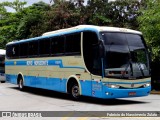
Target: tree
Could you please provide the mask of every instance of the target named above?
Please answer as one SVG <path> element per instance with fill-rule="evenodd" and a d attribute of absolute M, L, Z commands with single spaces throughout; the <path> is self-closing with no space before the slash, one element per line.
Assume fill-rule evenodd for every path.
<path fill-rule="evenodd" d="M 49 10 L 50 9 L 49 5 L 43 2 L 37 2 L 39 3 L 34 3 L 33 5 L 26 8 L 21 11 L 22 17 L 19 23 L 17 30 L 17 38 L 20 39 L 25 39 L 27 38 L 39 36 L 41 34 L 41 30 L 39 29 L 34 29 L 38 26 L 42 26 L 44 21 L 42 20 L 46 19 L 43 17 L 45 16 L 44 12 Z"/>
<path fill-rule="evenodd" d="M 74 3 L 75 2 L 70 1 L 58 0 L 56 0 L 52 6 L 51 6 L 50 10 L 44 12 L 44 18 L 42 23 L 44 24 L 42 24 L 34 27 L 36 28 L 32 29 L 32 33 L 34 33 L 38 30 L 39 30 L 39 35 L 40 35 L 45 32 L 47 31 L 51 31 L 61 29 L 70 27 L 75 26 L 81 24 L 83 24 L 84 20 L 83 18 L 85 18 L 79 14 L 81 14 L 81 9 L 79 7 L 77 8 Z M 34 34 L 34 35 L 35 36 L 37 34 Z"/>
<path fill-rule="evenodd" d="M 117 0 L 113 2 L 111 2 L 109 3 L 110 8 L 108 12 L 109 12 L 109 17 L 110 17 L 112 21 L 112 25 L 114 26 L 123 27 L 134 29 L 138 29 L 139 25 L 137 21 L 137 17 L 140 15 L 140 11 L 139 11 L 142 5 L 143 1 L 144 0 L 138 1 L 140 0 Z"/>
<path fill-rule="evenodd" d="M 22 2 L 18 0 L 16 0 L 12 2 L 6 2 L 0 3 L 4 6 L 5 6 L 13 8 L 16 12 L 21 12 L 19 11 L 23 10 L 25 4 L 26 6 L 27 2 Z"/>
<path fill-rule="evenodd" d="M 0 45 L 2 46 L 0 47 L 4 47 L 7 42 L 12 41 L 16 39 L 16 34 L 15 34 L 17 30 L 17 27 L 19 23 L 19 17 L 21 17 L 17 14 L 11 13 L 7 13 L 4 18 L 0 20 L 0 39 L 1 43 L 4 43 Z"/>
<path fill-rule="evenodd" d="M 88 19 L 87 24 L 100 25 L 100 26 L 105 25 L 110 25 L 111 21 L 111 20 L 108 15 L 109 7 L 108 0 L 88 0 L 88 3 L 86 7 L 85 14 L 86 14 Z"/>
<path fill-rule="evenodd" d="M 145 10 L 148 6 L 145 3 L 146 0 L 117 0 L 114 2 L 108 2 L 108 0 L 88 0 L 88 1 L 87 5 L 84 5 L 84 0 L 50 0 L 50 4 L 49 5 L 43 2 L 34 3 L 32 6 L 26 7 L 24 9 L 25 2 L 21 2 L 18 0 L 13 1 L 15 2 L 5 2 L 0 4 L 0 32 L 1 32 L 0 36 L 0 40 L 2 44 L 2 46 L 6 46 L 4 44 L 10 41 L 18 39 L 24 39 L 32 37 L 34 37 L 42 35 L 42 33 L 49 31 L 66 28 L 78 25 L 85 24 L 89 24 L 103 26 L 113 26 L 130 28 L 135 29 L 139 29 L 139 24 L 137 21 L 137 17 L 141 15 L 142 15 L 142 11 L 138 10 L 143 7 Z M 17 11 L 13 13 L 6 12 L 5 6 L 9 6 L 15 9 Z"/>
<path fill-rule="evenodd" d="M 5 5 L 4 7 L 1 3 L 0 6 L 0 19 L 1 19 L 6 15 L 7 11 L 5 8 Z"/>
<path fill-rule="evenodd" d="M 17 32 L 17 28 L 19 24 L 20 20 L 22 16 L 21 16 L 22 14 L 20 12 L 23 8 L 26 3 L 27 2 L 21 2 L 18 0 L 13 1 L 15 2 L 4 2 L 0 3 L 0 48 L 5 48 L 5 44 L 16 39 L 17 37 L 17 35 L 15 33 Z M 16 13 L 11 13 L 7 12 L 6 7 L 5 9 L 6 5 L 7 7 L 11 7 L 13 8 L 18 12 Z"/>
<path fill-rule="evenodd" d="M 142 31 L 144 35 L 148 45 L 152 47 L 153 55 L 153 57 L 152 57 L 154 61 L 156 60 L 160 61 L 160 41 L 159 43 L 160 39 L 159 37 L 160 33 L 160 10 L 159 12 L 160 8 L 160 1 L 158 0 L 148 0 L 145 2 L 147 2 L 146 6 L 142 9 L 142 13 L 144 13 L 138 18 L 140 26 L 140 30 Z"/>

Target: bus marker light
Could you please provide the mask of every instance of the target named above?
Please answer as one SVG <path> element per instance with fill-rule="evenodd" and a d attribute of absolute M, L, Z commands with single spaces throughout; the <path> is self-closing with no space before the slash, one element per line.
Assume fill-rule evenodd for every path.
<path fill-rule="evenodd" d="M 111 95 L 112 97 L 113 93 L 108 92 L 104 93 L 107 95 Z"/>
<path fill-rule="evenodd" d="M 80 74 L 76 74 L 76 75 L 80 80 Z"/>
<path fill-rule="evenodd" d="M 106 92 L 106 95 L 109 95 L 109 92 Z"/>

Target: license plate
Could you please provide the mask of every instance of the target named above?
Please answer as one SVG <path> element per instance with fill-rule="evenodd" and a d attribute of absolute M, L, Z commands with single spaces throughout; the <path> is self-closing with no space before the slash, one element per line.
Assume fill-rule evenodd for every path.
<path fill-rule="evenodd" d="M 135 96 L 136 94 L 136 92 L 129 92 L 128 95 L 131 96 Z"/>

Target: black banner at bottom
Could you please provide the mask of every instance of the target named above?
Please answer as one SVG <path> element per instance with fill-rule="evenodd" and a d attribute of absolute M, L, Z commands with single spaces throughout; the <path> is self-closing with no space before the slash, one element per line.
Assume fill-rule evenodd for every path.
<path fill-rule="evenodd" d="M 0 117 L 12 117 L 16 118 L 19 117 L 25 118 L 23 117 L 37 117 L 35 118 L 40 117 L 160 117 L 160 111 L 0 111 Z"/>

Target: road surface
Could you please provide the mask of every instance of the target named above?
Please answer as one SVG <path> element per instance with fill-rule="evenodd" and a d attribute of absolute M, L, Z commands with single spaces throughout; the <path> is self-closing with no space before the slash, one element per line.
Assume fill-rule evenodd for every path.
<path fill-rule="evenodd" d="M 56 114 L 55 117 L 45 117 L 39 118 L 35 117 L 34 120 L 36 119 L 41 120 L 51 120 L 55 119 L 62 120 L 100 120 L 119 120 L 119 117 L 111 117 L 107 116 L 99 117 L 88 117 L 87 112 L 91 112 L 91 114 L 95 114 L 95 112 L 92 113 L 91 111 L 97 111 L 101 114 L 101 111 L 106 111 L 106 115 L 108 111 L 129 111 L 160 111 L 160 95 L 156 95 L 152 94 L 148 96 L 144 97 L 129 98 L 117 99 L 106 100 L 87 97 L 83 97 L 78 101 L 73 101 L 70 97 L 69 95 L 62 93 L 55 92 L 47 90 L 38 89 L 32 88 L 28 88 L 24 91 L 20 91 L 16 85 L 8 83 L 0 83 L 0 110 L 1 112 L 6 111 L 17 111 L 21 112 L 26 111 L 49 111 L 54 113 L 52 114 Z M 156 120 L 160 119 L 160 117 L 131 117 L 123 117 L 124 120 L 139 120 L 143 119 L 145 120 L 149 120 L 151 119 Z M 81 111 L 87 116 L 79 117 L 71 117 L 74 113 L 72 112 L 78 112 Z M 14 116 L 9 118 L 7 117 L 1 117 L 5 120 L 12 119 L 16 119 L 20 120 L 22 119 L 21 115 L 19 118 L 18 114 L 15 114 Z M 57 113 L 61 115 L 61 111 L 67 112 L 66 116 L 64 117 L 58 117 Z M 26 117 L 26 118 L 22 118 L 27 120 L 29 119 L 33 119 L 34 118 L 30 118 Z M 54 112 L 54 111 L 58 111 L 59 112 Z M 86 111 L 86 113 L 84 112 L 82 111 Z M 18 116 L 17 118 L 16 115 Z"/>

